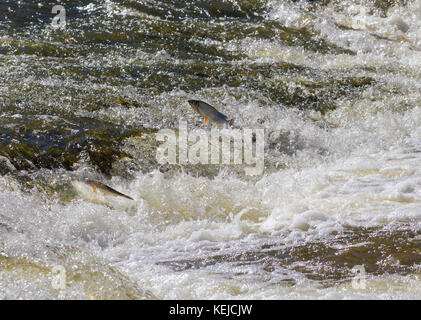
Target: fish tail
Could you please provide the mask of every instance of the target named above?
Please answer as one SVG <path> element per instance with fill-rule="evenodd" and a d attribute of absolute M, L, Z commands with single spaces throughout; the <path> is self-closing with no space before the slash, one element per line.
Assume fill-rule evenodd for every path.
<path fill-rule="evenodd" d="M 232 126 L 234 122 L 234 118 L 230 120 L 229 121 L 229 125 Z"/>

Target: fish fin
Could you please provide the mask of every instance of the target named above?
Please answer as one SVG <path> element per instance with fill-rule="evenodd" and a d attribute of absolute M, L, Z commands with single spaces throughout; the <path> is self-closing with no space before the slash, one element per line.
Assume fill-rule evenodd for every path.
<path fill-rule="evenodd" d="M 234 118 L 233 118 L 229 121 L 229 125 L 232 126 L 234 122 Z"/>
<path fill-rule="evenodd" d="M 206 117 L 204 117 L 204 123 L 208 123 L 208 118 Z"/>

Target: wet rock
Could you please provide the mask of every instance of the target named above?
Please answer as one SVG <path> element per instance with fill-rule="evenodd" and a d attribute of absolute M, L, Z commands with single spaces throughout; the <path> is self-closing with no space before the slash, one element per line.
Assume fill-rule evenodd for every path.
<path fill-rule="evenodd" d="M 16 169 L 13 165 L 8 158 L 1 156 L 0 157 L 0 174 L 2 175 L 7 174 L 7 173 L 16 171 Z"/>

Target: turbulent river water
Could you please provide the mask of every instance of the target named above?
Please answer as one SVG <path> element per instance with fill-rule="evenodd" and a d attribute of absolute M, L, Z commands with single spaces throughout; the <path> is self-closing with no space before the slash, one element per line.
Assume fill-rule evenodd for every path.
<path fill-rule="evenodd" d="M 380 1 L 184 0 L 69 0 L 63 1 L 1 0 L 0 11 L 0 299 L 286 299 L 421 298 L 421 1 Z M 178 132 L 180 123 L 206 131 L 211 129 L 187 103 L 188 99 L 204 100 L 235 120 L 234 127 L 264 131 L 264 169 L 261 175 L 247 176 L 243 164 L 159 164 L 156 155 L 159 144 L 155 134 L 164 128 Z M 99 181 L 135 199 L 114 202 L 88 190 L 84 180 Z M 54 5 L 61 5 L 61 20 L 55 20 Z"/>

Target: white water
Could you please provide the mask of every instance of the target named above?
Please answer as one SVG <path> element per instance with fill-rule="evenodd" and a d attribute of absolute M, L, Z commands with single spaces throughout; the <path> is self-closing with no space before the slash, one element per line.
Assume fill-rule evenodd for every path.
<path fill-rule="evenodd" d="M 34 256 L 41 260 L 48 254 L 47 243 L 79 248 L 106 264 L 111 265 L 129 278 L 131 282 L 163 299 L 277 299 L 281 298 L 352 299 L 421 298 L 421 279 L 418 271 L 405 276 L 398 275 L 368 276 L 366 289 L 354 289 L 349 281 L 325 287 L 290 270 L 279 268 L 269 275 L 256 265 L 237 265 L 225 262 L 198 269 L 175 271 L 159 262 L 205 258 L 215 253 L 233 255 L 251 247 L 258 248 L 270 239 L 282 237 L 282 244 L 290 246 L 325 239 L 349 226 L 365 227 L 410 225 L 417 229 L 421 220 L 421 72 L 421 1 L 415 1 L 406 8 L 393 8 L 385 18 L 369 14 L 368 3 L 341 6 L 338 1 L 313 15 L 305 11 L 306 3 L 290 4 L 283 1 L 272 1 L 267 19 L 279 20 L 291 27 L 306 27 L 318 32 L 323 39 L 354 51 L 357 55 L 308 53 L 296 47 L 286 47 L 275 40 L 268 42 L 247 39 L 227 44 L 227 50 L 242 50 L 248 55 L 247 62 L 282 61 L 322 69 L 369 67 L 374 69 L 364 72 L 378 83 L 356 98 L 343 101 L 339 108 L 323 116 L 316 112 L 304 112 L 275 105 L 260 107 L 255 98 L 245 102 L 223 94 L 222 105 L 231 105 L 239 126 L 252 127 L 257 125 L 257 118 L 264 120 L 260 126 L 268 132 L 267 145 L 286 132 L 291 142 L 300 147 L 294 155 L 272 152 L 266 156 L 286 166 L 274 173 L 267 173 L 255 181 L 249 181 L 228 173 L 222 173 L 214 179 L 179 174 L 169 178 L 157 171 L 138 175 L 131 183 L 114 177 L 111 183 L 112 187 L 134 198 L 137 202 L 137 211 L 132 215 L 125 211 L 79 199 L 66 203 L 46 201 L 35 189 L 31 196 L 14 187 L 14 182 L 5 177 L 0 178 L 0 213 L 5 219 L 4 224 L 17 231 L 0 232 L 3 254 L 10 256 Z M 0 297 L 47 298 L 58 297 L 49 288 L 49 278 L 45 278 L 39 286 L 33 279 L 17 280 L 3 270 Z M 62 292 L 60 298 L 88 297 L 87 289 L 74 285 L 71 292 Z M 142 115 L 136 110 L 118 110 L 114 115 L 131 121 Z M 171 94 L 161 95 L 157 100 L 171 101 L 185 95 L 175 89 Z M 170 107 L 163 106 L 162 113 L 174 118 Z M 197 92 L 197 96 L 222 94 L 207 91 Z M 295 279 L 295 285 L 283 284 L 282 279 Z M 394 40 L 377 39 L 372 33 Z M 320 126 L 320 122 L 330 124 L 328 130 Z M 336 24 L 347 26 L 350 30 L 341 30 Z M 87 169 L 82 165 L 77 174 Z"/>

